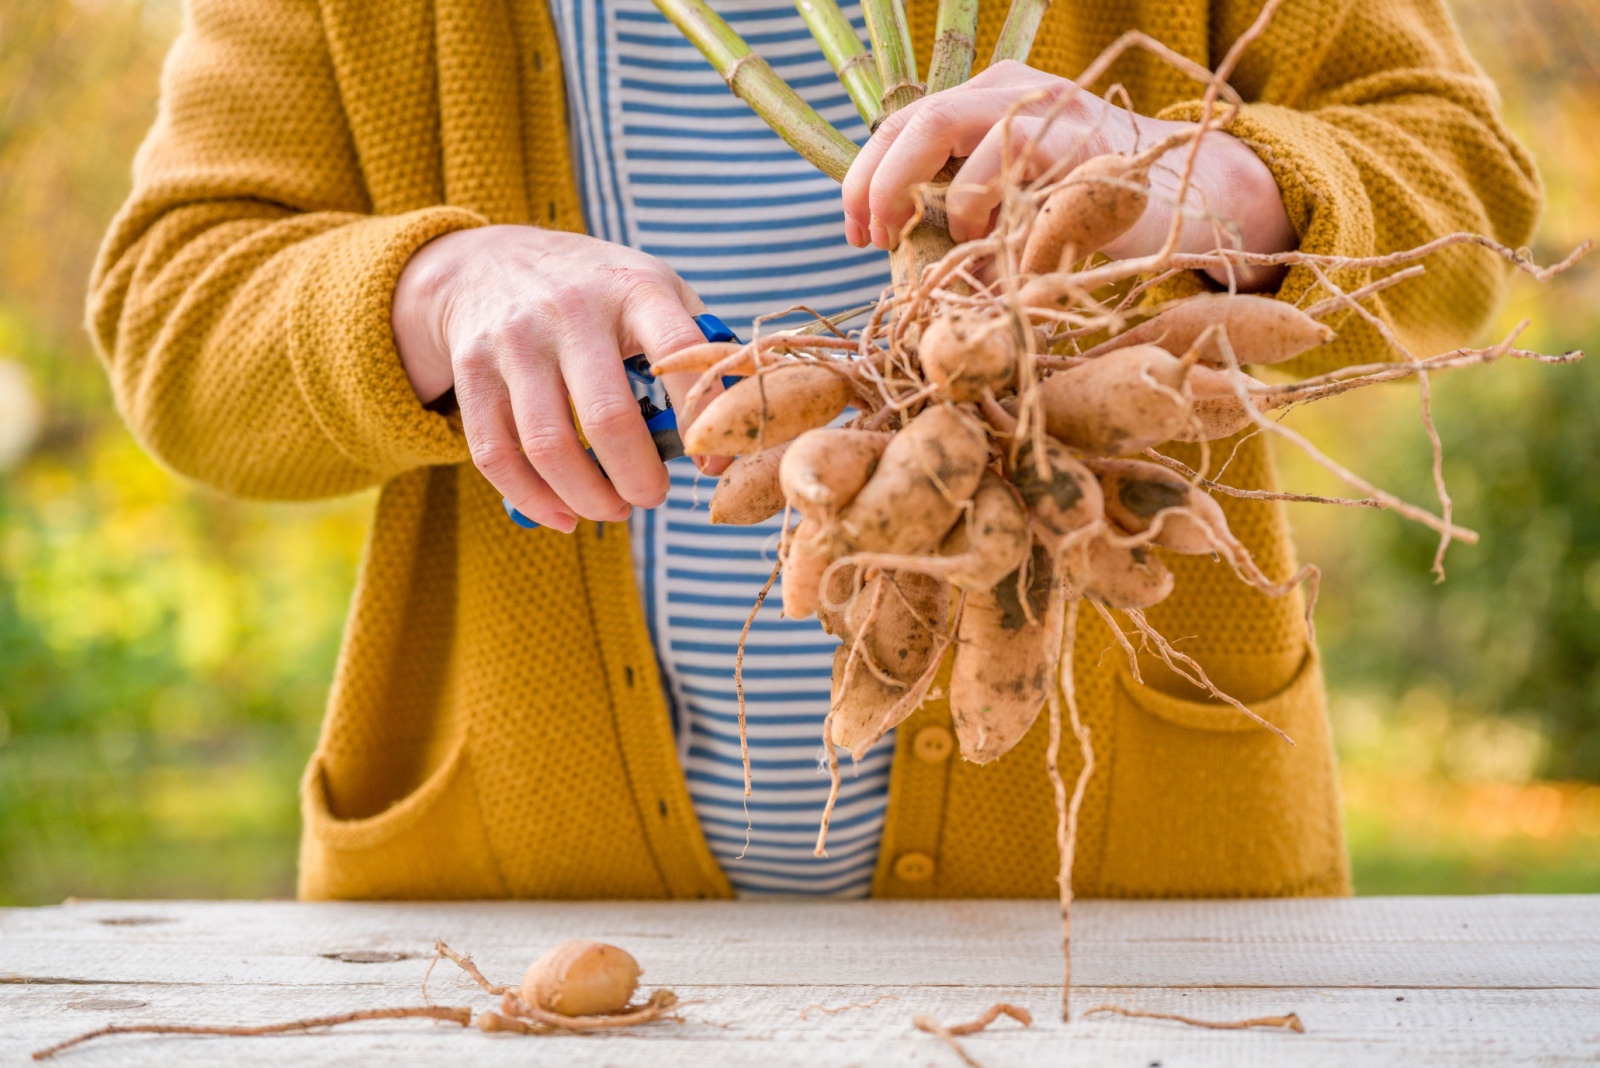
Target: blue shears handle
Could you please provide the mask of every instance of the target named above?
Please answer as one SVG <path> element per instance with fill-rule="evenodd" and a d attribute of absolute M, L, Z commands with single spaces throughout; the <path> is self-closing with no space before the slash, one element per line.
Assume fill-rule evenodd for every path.
<path fill-rule="evenodd" d="M 686 455 L 678 430 L 676 416 L 669 402 L 666 408 L 657 408 L 650 400 L 641 398 L 638 402 L 661 459 L 665 461 Z M 715 315 L 705 313 L 694 317 L 694 321 L 708 342 L 739 342 L 738 337 Z M 515 524 L 526 529 L 537 529 L 540 525 L 517 510 L 509 500 L 502 498 L 502 505 L 508 516 Z M 627 358 L 624 362 L 633 374 L 645 377 L 649 375 L 647 356 L 639 354 Z M 592 458 L 595 452 L 592 448 L 587 451 Z"/>

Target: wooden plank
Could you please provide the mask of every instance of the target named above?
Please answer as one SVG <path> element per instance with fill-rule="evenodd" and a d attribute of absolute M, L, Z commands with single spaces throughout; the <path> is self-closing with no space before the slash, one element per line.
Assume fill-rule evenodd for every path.
<path fill-rule="evenodd" d="M 780 988 L 703 986 L 684 989 L 686 1022 L 604 1036 L 550 1037 L 489 1036 L 423 1021 L 362 1024 L 322 1034 L 250 1038 L 112 1037 L 61 1058 L 63 1068 L 123 1065 L 349 1065 L 390 1061 L 409 1064 L 603 1064 L 627 1068 L 761 1064 L 762 1068 L 844 1068 L 849 1065 L 958 1065 L 935 1039 L 912 1029 L 911 1017 L 924 1011 L 951 1022 L 972 1018 L 993 1000 L 1008 999 L 1034 1010 L 1038 1021 L 1028 1030 L 1008 1021 L 967 1041 L 969 1050 L 991 1068 L 1050 1066 L 1277 1066 L 1399 1065 L 1446 1068 L 1491 1064 L 1594 1065 L 1600 1057 L 1600 991 L 1313 990 L 1086 988 L 1079 991 L 1082 1008 L 1104 1001 L 1220 1019 L 1295 1011 L 1305 1021 L 1306 1033 L 1200 1031 L 1167 1022 L 1098 1017 L 1063 1025 L 1051 1018 L 1054 992 L 1038 988 L 967 990 L 951 987 L 834 987 Z M 123 986 L 110 991 L 37 987 L 24 993 L 0 992 L 0 1063 L 18 1063 L 35 1048 L 112 1020 L 253 1023 L 416 1000 L 415 976 L 392 987 L 263 988 L 255 997 L 201 986 Z M 443 983 L 434 989 L 438 1003 L 480 1005 L 493 999 Z M 854 1011 L 800 1015 L 807 1007 L 864 1004 L 887 994 L 896 998 Z M 97 1009 L 96 1003 L 147 1001 L 139 1008 Z"/>
<path fill-rule="evenodd" d="M 618 942 L 641 958 L 648 984 L 669 985 L 690 1001 L 685 1022 L 616 1035 L 552 1038 L 496 1037 L 418 1021 L 367 1024 L 320 1035 L 244 1039 L 114 1038 L 74 1053 L 61 1064 L 190 1064 L 555 1063 L 673 1066 L 956 1065 L 951 1053 L 909 1025 L 919 1011 L 956 1022 L 999 1000 L 1019 1001 L 1040 1017 L 1032 1030 L 1004 1022 L 968 1045 L 987 1065 L 1432 1065 L 1600 1063 L 1600 897 L 1490 898 L 1203 902 L 1083 902 L 1076 915 L 1077 1007 L 1108 1001 L 1217 1019 L 1297 1011 L 1309 1033 L 1206 1032 L 1157 1021 L 1099 1018 L 1062 1025 L 1053 1019 L 1058 968 L 1054 906 L 1047 902 L 877 902 L 316 904 L 225 902 L 79 902 L 52 909 L 0 910 L 0 1064 L 86 1028 L 115 1021 L 258 1022 L 420 1001 L 418 985 L 436 935 L 473 954 L 491 977 L 512 980 L 535 953 L 557 939 L 581 935 Z M 431 989 L 435 1002 L 487 1007 L 489 1000 L 441 966 Z M 800 1018 L 807 1006 L 860 1004 L 887 997 L 869 1008 Z"/>
<path fill-rule="evenodd" d="M 184 975 L 208 983 L 344 983 L 350 966 L 331 956 L 348 949 L 427 955 L 436 936 L 472 953 L 496 974 L 516 973 L 540 949 L 569 936 L 595 937 L 629 946 L 651 975 L 669 983 L 771 983 L 777 961 L 785 984 L 1049 985 L 1058 974 L 1055 909 L 1048 902 L 784 902 L 699 903 L 452 903 L 448 904 L 140 903 L 85 902 L 54 909 L 0 911 L 0 973 L 75 978 L 67 963 L 84 961 L 100 979 L 168 982 L 174 954 L 148 953 L 146 947 L 182 948 Z M 1600 986 L 1600 896 L 1348 899 L 1215 902 L 1081 902 L 1075 921 L 1075 968 L 1082 983 L 1109 986 L 1217 985 L 1291 987 L 1405 986 L 1530 988 Z"/>

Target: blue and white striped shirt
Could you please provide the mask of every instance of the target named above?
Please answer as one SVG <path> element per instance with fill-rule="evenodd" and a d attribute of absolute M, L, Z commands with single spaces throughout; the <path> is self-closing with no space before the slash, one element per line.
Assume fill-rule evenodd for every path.
<path fill-rule="evenodd" d="M 552 0 L 565 69 L 572 140 L 590 233 L 655 254 L 673 267 L 733 329 L 748 338 L 754 317 L 800 303 L 827 312 L 872 301 L 888 283 L 887 261 L 879 250 L 854 250 L 843 241 L 838 185 L 806 163 L 765 126 L 647 0 Z M 661 509 L 634 511 L 632 533 L 639 586 L 674 714 L 690 794 L 712 850 L 739 892 L 864 896 L 869 889 L 882 831 L 892 744 L 886 738 L 855 766 L 847 762 L 825 860 L 811 853 L 829 782 L 822 760 L 821 729 L 829 701 L 832 654 L 838 643 L 815 622 L 780 619 L 780 583 L 751 627 L 743 668 L 753 775 L 748 849 L 733 667 L 739 632 L 774 563 L 779 519 L 749 527 L 712 526 L 705 510 L 714 484 L 683 459 L 670 462 L 671 490 Z M 794 8 L 742 0 L 719 0 L 718 11 L 812 105 L 847 136 L 862 144 L 868 133 Z M 844 10 L 863 33 L 858 4 Z"/>

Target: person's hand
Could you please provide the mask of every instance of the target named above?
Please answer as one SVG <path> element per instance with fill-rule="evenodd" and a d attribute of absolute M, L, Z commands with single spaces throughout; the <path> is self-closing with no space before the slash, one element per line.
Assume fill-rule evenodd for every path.
<path fill-rule="evenodd" d="M 1058 177 L 1092 155 L 1139 150 L 1194 125 L 1145 117 L 1081 91 L 1046 126 L 1043 116 L 1075 84 L 1009 60 L 989 68 L 967 83 L 921 99 L 886 118 L 855 160 L 843 183 L 846 238 L 852 245 L 890 247 L 913 214 L 915 187 L 934 178 L 950 159 L 966 157 L 952 181 L 945 201 L 952 236 L 958 243 L 982 237 L 992 228 L 1001 197 L 1005 117 L 1019 100 L 1032 95 L 1039 98 L 1023 106 L 1011 123 L 1011 151 L 1018 158 L 1030 143 L 1033 147 L 1025 181 L 1049 173 Z M 1251 252 L 1277 253 L 1295 248 L 1296 237 L 1285 214 L 1275 179 L 1256 153 L 1233 136 L 1215 130 L 1204 136 L 1186 203 L 1191 211 L 1204 211 L 1228 221 L 1228 233 L 1199 218 L 1187 217 L 1178 252 L 1198 253 L 1235 245 Z M 1152 195 L 1142 220 L 1102 251 L 1112 258 L 1138 257 L 1159 251 L 1171 226 L 1179 177 L 1188 144 L 1165 155 L 1151 171 Z M 1239 272 L 1241 289 L 1269 284 L 1277 271 Z"/>
<path fill-rule="evenodd" d="M 641 351 L 654 361 L 705 339 L 691 317 L 706 310 L 696 294 L 664 263 L 648 254 L 586 236 L 522 226 L 491 226 L 445 234 L 419 249 L 404 268 L 395 290 L 391 320 L 400 357 L 418 398 L 426 405 L 454 387 L 474 465 L 520 512 L 540 524 L 570 533 L 579 518 L 617 522 L 627 517 L 632 506 L 655 507 L 665 499 L 670 481 L 630 389 L 622 360 Z M 665 375 L 668 394 L 679 405 L 697 375 Z M 573 421 L 573 409 L 604 471 L 585 453 Z M 705 472 L 717 473 L 727 460 L 697 460 Z M 695 413 L 678 411 L 684 426 Z"/>

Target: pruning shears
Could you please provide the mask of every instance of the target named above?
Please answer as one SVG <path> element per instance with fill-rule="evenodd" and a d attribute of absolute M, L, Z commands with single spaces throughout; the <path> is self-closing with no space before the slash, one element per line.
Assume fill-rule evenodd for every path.
<path fill-rule="evenodd" d="M 640 397 L 638 403 L 647 428 L 650 432 L 660 458 L 665 461 L 684 456 L 685 450 L 678 428 L 676 415 L 668 399 L 664 408 L 658 407 L 647 397 Z M 708 342 L 739 342 L 738 337 L 716 315 L 705 313 L 694 317 L 694 321 Z M 648 381 L 651 377 L 648 359 L 643 353 L 626 358 L 624 363 L 631 376 Z M 508 499 L 502 498 L 503 507 L 510 519 L 519 526 L 528 529 L 536 529 L 541 525 L 522 514 Z M 594 450 L 590 448 L 589 455 L 594 458 Z M 734 379 L 725 379 L 726 385 Z"/>

